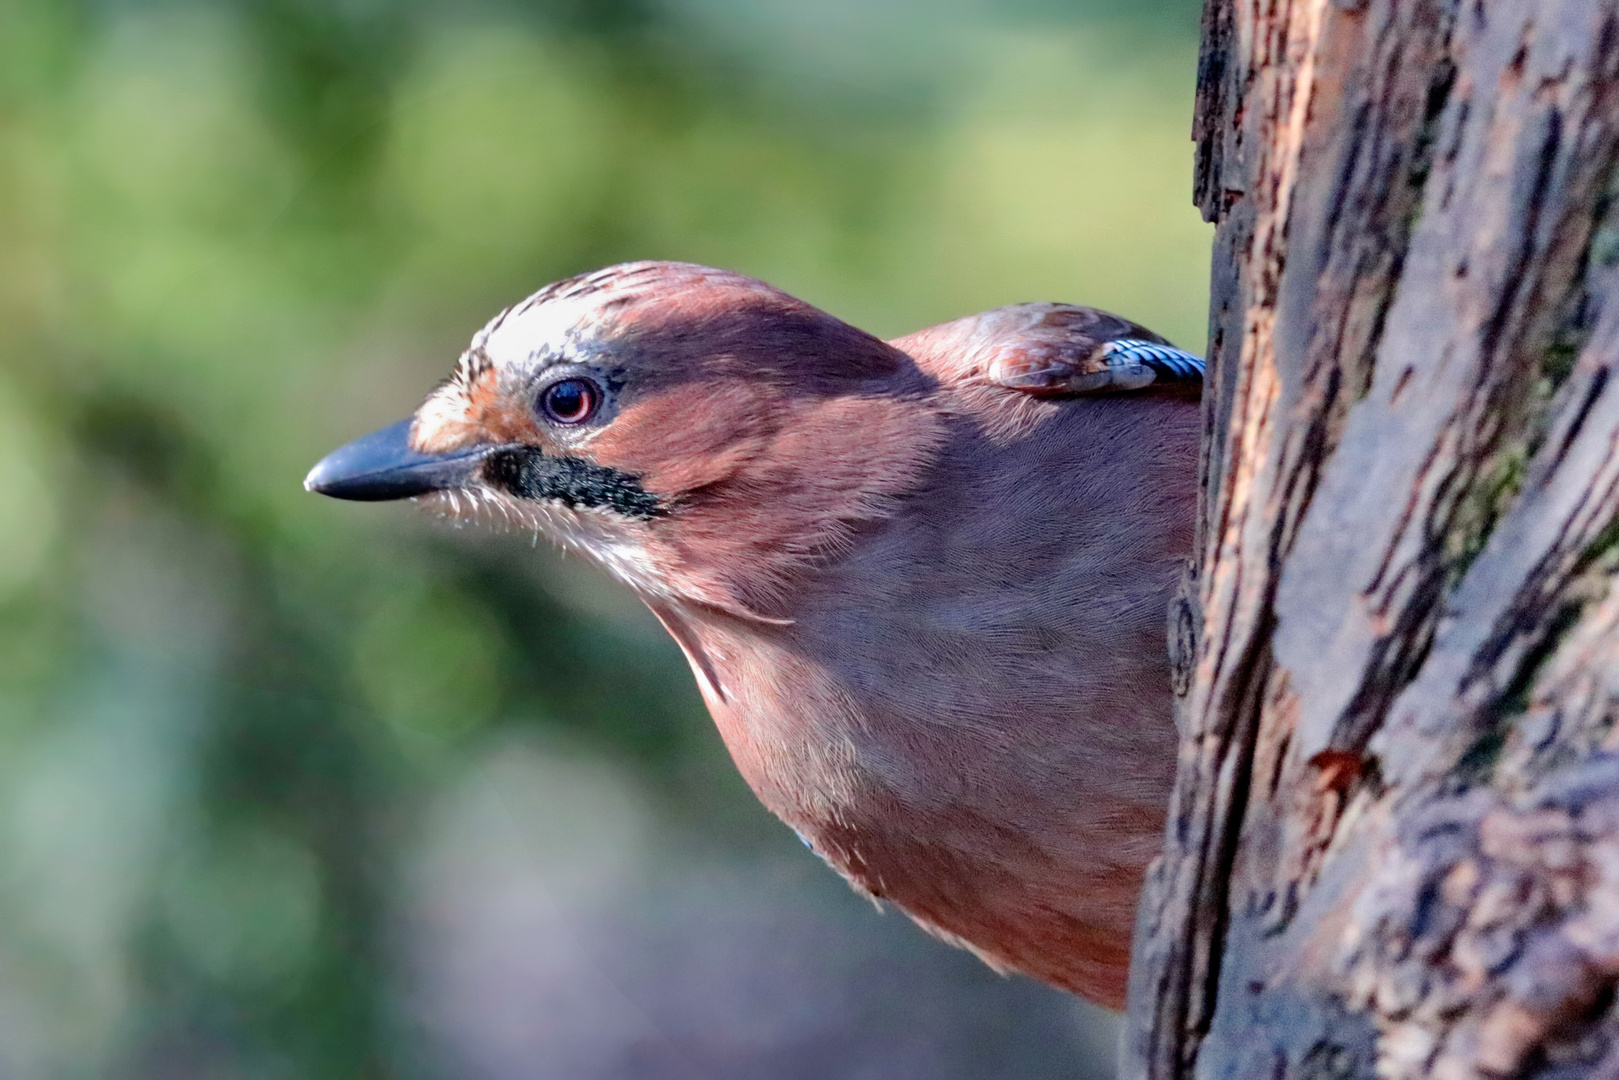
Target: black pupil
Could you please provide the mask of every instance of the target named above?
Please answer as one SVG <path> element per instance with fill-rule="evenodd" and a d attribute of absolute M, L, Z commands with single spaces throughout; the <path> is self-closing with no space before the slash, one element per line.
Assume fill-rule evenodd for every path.
<path fill-rule="evenodd" d="M 583 380 L 569 379 L 560 382 L 548 388 L 545 394 L 546 411 L 555 419 L 564 422 L 578 422 L 586 418 L 592 410 L 594 395 L 593 388 Z"/>

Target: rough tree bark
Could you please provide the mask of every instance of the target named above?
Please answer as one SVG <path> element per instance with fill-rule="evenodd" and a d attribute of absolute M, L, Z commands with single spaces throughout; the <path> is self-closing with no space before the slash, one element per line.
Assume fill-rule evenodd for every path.
<path fill-rule="evenodd" d="M 1165 851 L 1143 894 L 1122 1063 L 1125 1077 L 1619 1076 L 1619 589 L 1611 589 L 1619 553 L 1619 215 L 1619 0 L 1207 0 L 1197 119 L 1196 199 L 1216 228 L 1200 550 L 1172 616 L 1184 738 Z"/>

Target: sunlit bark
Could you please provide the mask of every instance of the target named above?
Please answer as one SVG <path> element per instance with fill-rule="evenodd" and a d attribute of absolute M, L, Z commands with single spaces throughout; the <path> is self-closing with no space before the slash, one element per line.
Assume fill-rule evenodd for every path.
<path fill-rule="evenodd" d="M 1184 740 L 1165 851 L 1141 906 L 1123 1065 L 1127 1077 L 1614 1076 L 1619 1067 L 1619 590 L 1610 591 L 1619 550 L 1619 308 L 1619 0 L 1209 0 L 1198 94 L 1196 200 L 1216 225 L 1201 545 L 1173 617 Z"/>

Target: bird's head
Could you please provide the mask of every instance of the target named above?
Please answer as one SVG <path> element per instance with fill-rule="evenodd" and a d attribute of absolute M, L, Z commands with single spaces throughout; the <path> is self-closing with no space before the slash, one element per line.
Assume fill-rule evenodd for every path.
<path fill-rule="evenodd" d="M 861 522 L 879 518 L 914 484 L 939 443 L 940 424 L 929 403 L 929 381 L 904 353 L 762 283 L 731 273 L 679 263 L 634 263 L 555 283 L 490 321 L 415 415 L 335 451 L 310 471 L 305 487 L 334 497 L 363 500 L 414 499 L 448 518 L 528 527 L 589 555 L 650 600 L 677 599 L 778 622 L 795 574 L 839 548 Z"/>

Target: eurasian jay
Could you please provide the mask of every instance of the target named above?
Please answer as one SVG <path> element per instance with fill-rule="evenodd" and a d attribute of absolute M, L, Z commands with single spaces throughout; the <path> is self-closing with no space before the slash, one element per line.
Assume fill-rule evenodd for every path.
<path fill-rule="evenodd" d="M 1192 544 L 1202 362 L 1132 322 L 1088 308 L 1043 302 L 999 308 L 886 343 L 756 280 L 687 263 L 625 263 L 550 285 L 490 321 L 415 415 L 333 452 L 308 474 L 307 489 L 349 500 L 413 499 L 449 518 L 529 527 L 594 559 L 644 601 L 681 647 L 734 761 L 760 800 L 857 889 L 901 908 L 924 927 L 1004 970 L 1018 970 L 1115 1008 L 1123 1001 L 1137 889 L 1160 841 L 1176 755 L 1165 609 Z"/>

